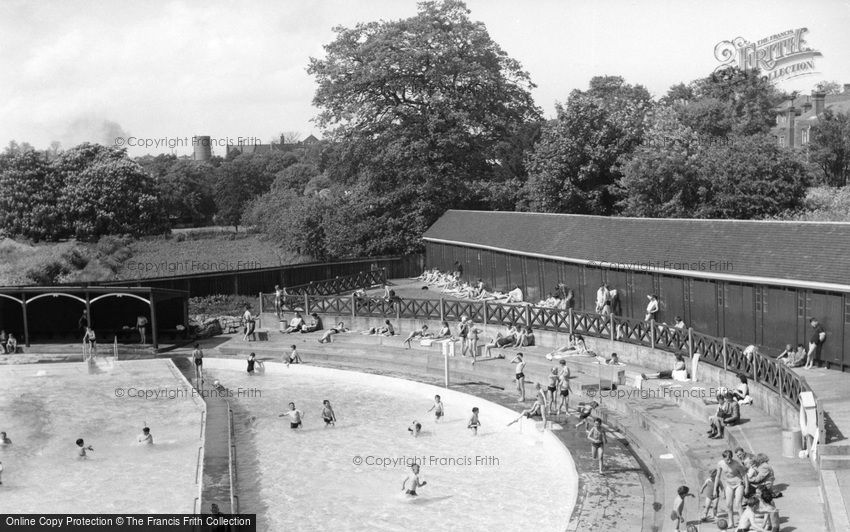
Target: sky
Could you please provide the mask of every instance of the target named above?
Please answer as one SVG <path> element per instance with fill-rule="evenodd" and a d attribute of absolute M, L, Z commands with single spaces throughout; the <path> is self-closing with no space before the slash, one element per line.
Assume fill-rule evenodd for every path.
<path fill-rule="evenodd" d="M 25 1 L 2 0 L 0 10 L 0 147 L 13 140 L 46 149 L 53 140 L 67 147 L 86 141 L 112 144 L 121 136 L 131 156 L 161 153 L 190 154 L 193 135 L 211 135 L 214 154 L 223 155 L 223 144 L 240 138 L 266 143 L 285 132 L 322 137 L 322 131 L 311 121 L 318 112 L 311 102 L 317 85 L 306 69 L 310 57 L 323 57 L 325 45 L 334 39 L 332 27 L 376 20 L 393 20 L 416 15 L 415 0 L 213 1 L 159 1 L 133 2 L 58 0 Z M 850 81 L 850 0 L 787 1 L 593 0 L 467 0 L 472 19 L 484 22 L 493 40 L 524 66 L 537 86 L 532 95 L 546 117 L 554 117 L 555 103 L 565 101 L 572 89 L 583 89 L 595 75 L 622 75 L 629 83 L 645 85 L 654 96 L 662 96 L 671 85 L 709 75 L 719 64 L 713 55 L 716 43 L 740 37 L 753 41 L 794 28 L 807 27 L 806 44 L 824 55 L 815 59 L 817 73 L 778 83 L 779 88 L 809 93 L 819 80 Z"/>

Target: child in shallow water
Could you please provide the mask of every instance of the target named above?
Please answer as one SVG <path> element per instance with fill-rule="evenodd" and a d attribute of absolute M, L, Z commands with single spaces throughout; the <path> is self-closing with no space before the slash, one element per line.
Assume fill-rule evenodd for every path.
<path fill-rule="evenodd" d="M 407 477 L 403 483 L 402 489 L 408 496 L 417 496 L 416 488 L 424 486 L 428 483 L 420 480 L 419 478 L 420 466 L 417 464 L 412 464 L 411 467 L 412 471 L 412 475 Z"/>

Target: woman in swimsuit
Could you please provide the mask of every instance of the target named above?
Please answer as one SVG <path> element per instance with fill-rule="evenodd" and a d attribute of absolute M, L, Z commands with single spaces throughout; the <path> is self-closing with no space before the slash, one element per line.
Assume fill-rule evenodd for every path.
<path fill-rule="evenodd" d="M 279 320 L 281 316 L 282 304 L 282 298 L 283 292 L 279 285 L 275 285 L 275 291 L 274 306 L 276 315 Z"/>
<path fill-rule="evenodd" d="M 557 408 L 557 398 L 556 394 L 558 387 L 559 382 L 558 369 L 557 367 L 553 367 L 549 376 L 547 391 L 549 399 L 549 411 L 551 415 L 555 415 L 557 413 L 552 411 L 553 409 Z"/>
<path fill-rule="evenodd" d="M 324 333 L 322 337 L 317 340 L 320 343 L 326 343 L 332 341 L 330 337 L 335 334 L 344 333 L 349 332 L 344 326 L 344 322 L 339 322 L 336 326 L 328 330 Z"/>
<path fill-rule="evenodd" d="M 557 410 L 556 415 L 560 414 L 562 407 L 566 415 L 569 415 L 568 408 L 570 388 L 569 383 L 570 375 L 570 371 L 565 364 L 562 364 L 562 369 L 559 375 L 560 403 Z"/>
<path fill-rule="evenodd" d="M 525 395 L 524 370 L 526 363 L 523 359 L 523 353 L 519 353 L 512 359 L 511 363 L 515 363 L 515 374 L 516 388 L 519 395 L 520 401 L 525 401 Z"/>

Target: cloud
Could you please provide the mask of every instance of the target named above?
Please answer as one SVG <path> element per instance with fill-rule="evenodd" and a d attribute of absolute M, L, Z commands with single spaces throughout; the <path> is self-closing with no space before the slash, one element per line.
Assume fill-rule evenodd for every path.
<path fill-rule="evenodd" d="M 117 122 L 105 119 L 92 115 L 78 117 L 71 122 L 65 132 L 57 139 L 61 142 L 63 146 L 69 147 L 77 145 L 83 142 L 90 142 L 99 143 L 103 145 L 114 145 L 116 137 L 122 137 L 126 139 L 129 135 Z"/>

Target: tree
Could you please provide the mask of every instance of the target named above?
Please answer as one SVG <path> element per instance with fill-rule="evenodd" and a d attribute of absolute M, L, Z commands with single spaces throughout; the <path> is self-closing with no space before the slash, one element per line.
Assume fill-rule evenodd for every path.
<path fill-rule="evenodd" d="M 818 121 L 811 129 L 810 142 L 808 146 L 811 159 L 822 170 L 825 184 L 833 186 L 847 186 L 850 173 L 850 115 L 843 113 L 835 113 L 830 109 L 826 109 Z"/>
<path fill-rule="evenodd" d="M 168 218 L 173 222 L 186 223 L 196 227 L 208 224 L 211 220 L 216 211 L 216 206 L 213 185 L 214 169 L 206 164 L 186 159 L 174 160 L 176 161 L 156 181 L 158 192 L 161 199 L 163 208 Z"/>
<path fill-rule="evenodd" d="M 288 188 L 299 192 L 303 192 L 307 184 L 311 179 L 320 173 L 314 166 L 300 163 L 296 163 L 278 172 L 272 185 L 272 188 Z"/>
<path fill-rule="evenodd" d="M 313 102 L 321 110 L 317 121 L 336 145 L 325 169 L 333 182 L 351 185 L 361 183 L 372 195 L 383 196 L 383 201 L 417 198 L 412 204 L 387 206 L 391 212 L 410 214 L 417 222 L 398 227 L 398 251 L 408 248 L 400 242 L 417 241 L 421 231 L 448 208 L 465 206 L 468 188 L 475 179 L 487 179 L 494 173 L 496 145 L 516 132 L 526 122 L 535 120 L 540 116 L 529 91 L 533 86 L 527 73 L 491 39 L 483 23 L 470 21 L 468 8 L 458 0 L 421 2 L 416 16 L 397 21 L 360 23 L 353 28 L 336 27 L 336 40 L 325 46 L 326 58 L 311 58 L 308 70 L 319 84 Z"/>
<path fill-rule="evenodd" d="M 827 95 L 836 95 L 842 93 L 843 88 L 841 84 L 835 81 L 822 81 L 817 83 L 815 87 L 816 91 L 825 93 Z"/>
<path fill-rule="evenodd" d="M 246 208 L 243 223 L 253 226 L 272 240 L 282 244 L 285 249 L 318 260 L 326 260 L 330 258 L 327 252 L 325 234 L 325 218 L 334 205 L 322 198 L 313 196 L 306 197 L 291 189 L 283 188 L 275 188 L 269 192 L 252 200 Z"/>
<path fill-rule="evenodd" d="M 254 154 L 240 155 L 224 161 L 216 171 L 214 190 L 218 221 L 234 226 L 238 230 L 247 203 L 254 198 L 268 191 L 275 178 L 275 174 L 283 170 L 292 159 L 286 153 L 275 152 L 266 155 Z"/>
<path fill-rule="evenodd" d="M 67 235 L 61 210 L 57 204 L 63 185 L 51 170 L 44 154 L 31 150 L 10 150 L 0 157 L 0 229 L 10 235 L 17 235 L 36 240 L 57 240 Z"/>
<path fill-rule="evenodd" d="M 640 144 L 645 128 L 645 119 L 652 106 L 651 97 L 644 87 L 627 85 L 622 78 L 614 76 L 592 78 L 588 91 L 573 91 L 565 105 L 556 105 L 557 118 L 544 128 L 541 137 L 526 163 L 529 174 L 527 188 L 531 209 L 549 212 L 563 212 L 593 214 L 610 214 L 614 211 L 616 183 L 620 176 L 618 162 Z"/>
<path fill-rule="evenodd" d="M 700 204 L 693 217 L 712 218 L 756 219 L 775 216 L 787 211 L 797 210 L 802 206 L 806 190 L 806 169 L 795 153 L 778 146 L 773 136 L 766 134 L 730 138 L 731 142 L 707 146 L 701 153 L 699 162 L 698 179 L 704 186 L 699 190 Z"/>
<path fill-rule="evenodd" d="M 699 204 L 699 191 L 701 184 L 698 174 L 699 139 L 693 130 L 681 123 L 675 111 L 668 107 L 661 107 L 655 114 L 643 142 L 629 158 L 622 168 L 623 175 L 619 182 L 619 190 L 621 213 L 627 216 L 654 217 L 687 217 L 693 215 Z"/>
<path fill-rule="evenodd" d="M 759 72 L 751 69 L 743 70 L 736 67 L 730 67 L 713 72 L 709 76 L 694 81 L 687 87 L 673 86 L 668 93 L 668 99 L 678 100 L 675 107 L 679 112 L 681 121 L 702 136 L 712 136 L 749 135 L 767 133 L 775 124 L 775 107 L 787 97 Z"/>
<path fill-rule="evenodd" d="M 106 234 L 127 234 L 135 236 L 165 233 L 169 227 L 163 212 L 154 180 L 136 163 L 125 157 L 119 158 L 105 156 L 94 160 L 91 164 L 78 171 L 69 172 L 65 180 L 65 186 L 62 192 L 61 205 L 68 218 L 73 234 L 79 239 L 90 240 Z M 68 162 L 74 163 L 80 160 L 71 158 Z"/>

